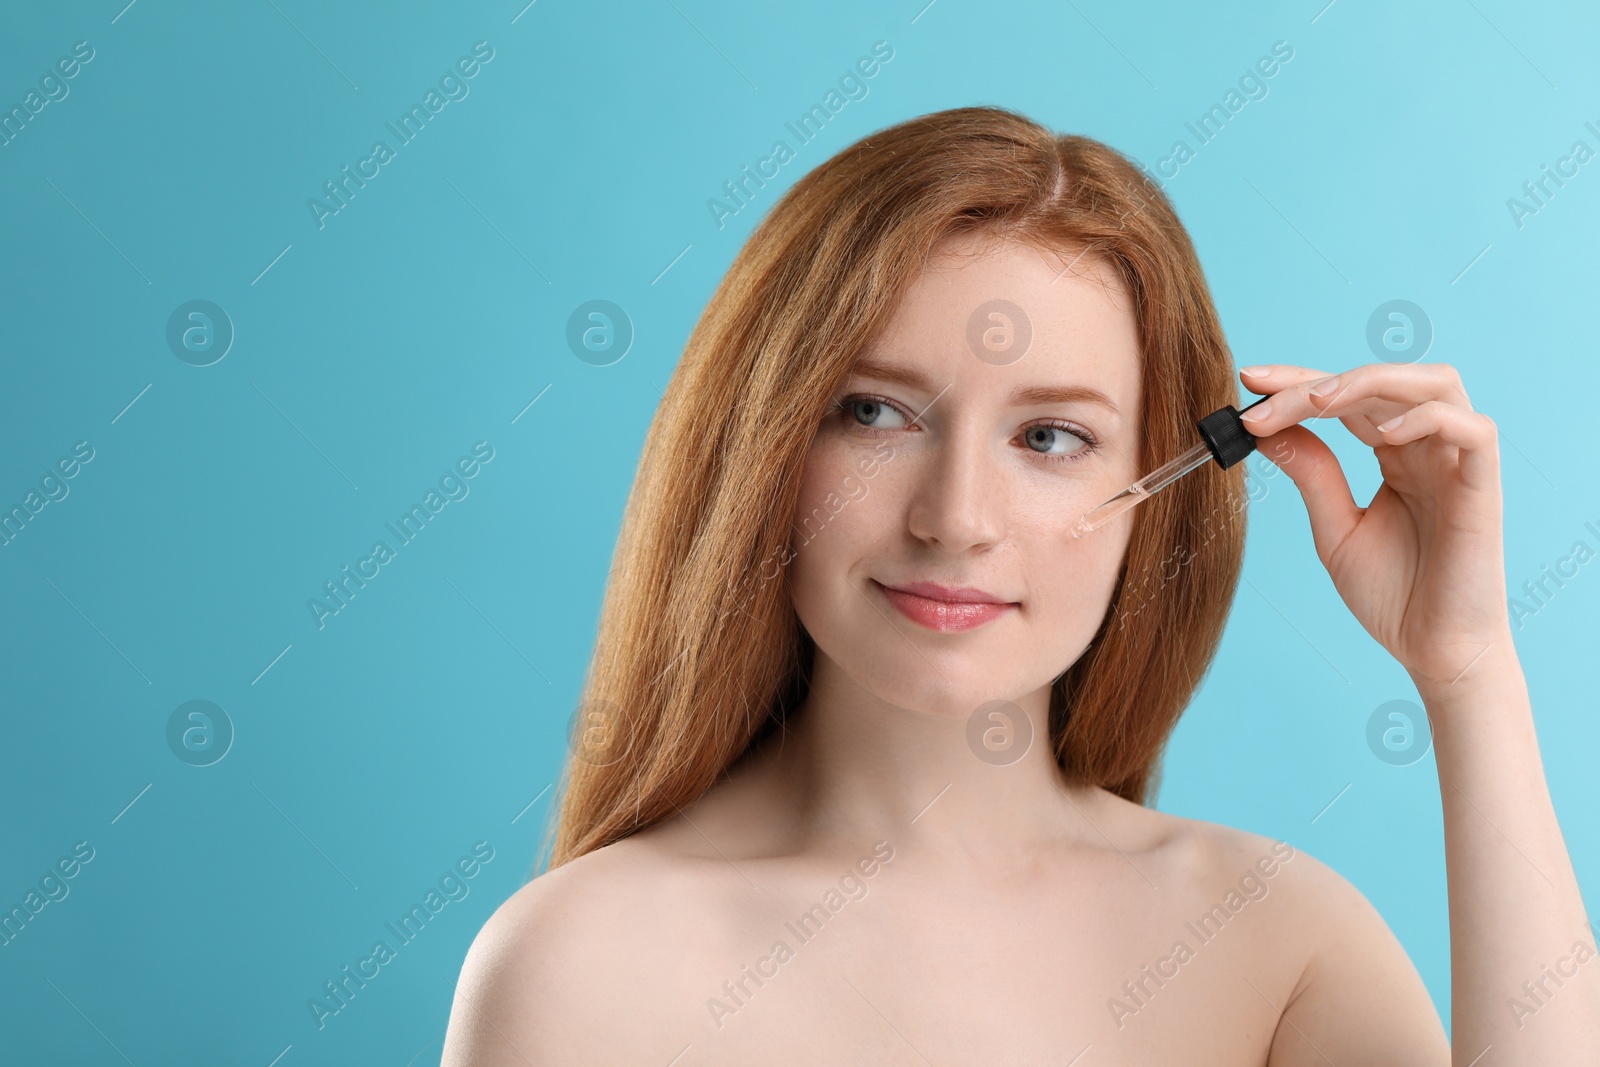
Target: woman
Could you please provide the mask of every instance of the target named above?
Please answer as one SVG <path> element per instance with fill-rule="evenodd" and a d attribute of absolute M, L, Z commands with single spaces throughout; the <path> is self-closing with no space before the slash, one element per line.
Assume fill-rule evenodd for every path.
<path fill-rule="evenodd" d="M 1504 598 L 1496 426 L 1472 408 L 1450 366 L 1370 364 L 1336 376 L 1284 364 L 1241 371 L 1246 389 L 1274 395 L 1248 425 L 1306 500 L 1319 557 L 1355 616 L 1408 670 L 1431 717 L 1443 797 L 1452 930 L 1454 1053 L 1418 974 L 1380 917 L 1348 881 L 1283 842 L 1146 808 L 1163 745 L 1214 655 L 1242 563 L 1244 468 L 1207 465 L 1106 526 L 1076 539 L 1067 531 L 1090 508 L 1196 442 L 1194 420 L 1237 399 L 1231 358 L 1191 243 L 1164 195 L 1119 153 L 997 108 L 961 108 L 904 122 L 853 145 L 797 182 L 743 248 L 697 326 L 653 424 L 619 542 L 567 775 L 551 865 L 494 913 L 468 952 L 453 1007 L 444 1064 L 642 1063 L 1533 1064 L 1592 1062 L 1600 1041 L 1600 981 L 1579 890 L 1548 797 Z M 1357 508 L 1331 451 L 1299 421 L 1335 417 L 1377 452 L 1385 481 L 1369 507 Z"/>

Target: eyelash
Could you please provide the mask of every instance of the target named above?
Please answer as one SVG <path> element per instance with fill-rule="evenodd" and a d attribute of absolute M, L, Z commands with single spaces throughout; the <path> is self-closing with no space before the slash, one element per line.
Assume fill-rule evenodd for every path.
<path fill-rule="evenodd" d="M 1031 426 L 1046 426 L 1080 438 L 1085 444 L 1084 448 L 1065 455 L 1054 455 L 1034 452 L 1048 462 L 1066 464 L 1081 462 L 1100 450 L 1102 443 L 1098 437 L 1086 428 L 1074 424 L 1057 421 L 1046 420 L 1029 424 Z M 874 428 L 863 426 L 853 421 L 852 404 L 858 400 L 869 400 L 886 406 L 902 414 L 908 423 L 915 425 L 914 419 L 899 404 L 882 395 L 857 393 L 838 398 L 832 403 L 830 411 L 841 415 L 846 421 L 851 432 L 875 436 L 872 432 Z"/>

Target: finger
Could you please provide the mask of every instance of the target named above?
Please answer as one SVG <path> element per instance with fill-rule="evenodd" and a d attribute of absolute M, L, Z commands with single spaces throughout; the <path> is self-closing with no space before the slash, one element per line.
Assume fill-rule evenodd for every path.
<path fill-rule="evenodd" d="M 1337 548 L 1359 522 L 1364 510 L 1357 506 L 1342 468 L 1332 450 L 1313 431 L 1294 424 L 1265 439 L 1258 439 L 1258 449 L 1286 473 L 1296 485 L 1307 507 L 1315 546 L 1320 559 L 1327 563 Z"/>
<path fill-rule="evenodd" d="M 1274 391 L 1284 391 L 1291 385 L 1312 384 L 1334 377 L 1327 372 L 1298 366 L 1273 364 L 1241 368 L 1241 380 L 1251 391 L 1276 395 Z M 1374 416 L 1364 413 L 1352 413 L 1341 417 L 1341 422 L 1361 441 L 1371 447 L 1382 443 L 1381 436 L 1373 429 Z M 1254 434 L 1262 432 L 1255 421 L 1271 411 L 1273 405 L 1271 401 L 1256 404 L 1244 418 L 1248 429 Z M 1381 418 L 1388 418 L 1400 409 L 1377 412 Z"/>
<path fill-rule="evenodd" d="M 1319 406 L 1324 417 L 1330 417 L 1340 410 L 1353 409 L 1364 400 L 1377 398 L 1410 407 L 1431 400 L 1445 401 L 1469 411 L 1474 410 L 1460 380 L 1459 372 L 1450 363 L 1399 365 L 1380 363 L 1361 366 L 1336 376 L 1331 383 L 1314 383 L 1308 389 L 1308 397 Z"/>
<path fill-rule="evenodd" d="M 1306 398 L 1321 409 L 1320 418 L 1338 417 L 1365 444 L 1375 448 L 1384 441 L 1376 426 L 1412 409 L 1420 403 L 1441 402 L 1450 403 L 1469 412 L 1473 410 L 1455 368 L 1448 364 L 1399 365 L 1380 363 L 1366 365 L 1341 374 L 1331 383 L 1312 383 Z M 1326 390 L 1320 397 L 1312 390 Z"/>
<path fill-rule="evenodd" d="M 1386 443 L 1396 446 L 1430 437 L 1443 443 L 1457 447 L 1462 478 L 1471 489 L 1491 490 L 1499 481 L 1498 430 L 1493 420 L 1484 413 L 1464 410 L 1454 404 L 1432 399 L 1376 427 Z"/>
<path fill-rule="evenodd" d="M 1465 404 L 1468 411 L 1472 410 L 1454 367 L 1448 364 L 1378 364 L 1363 365 L 1321 381 L 1301 381 L 1272 393 L 1271 401 L 1253 407 L 1245 424 L 1253 435 L 1270 435 L 1285 426 L 1310 418 L 1340 418 L 1370 446 L 1382 440 L 1373 433 L 1375 425 L 1430 399 Z M 1368 421 L 1349 421 L 1357 416 L 1365 416 Z"/>
<path fill-rule="evenodd" d="M 1240 368 L 1241 379 L 1253 393 L 1271 393 L 1288 385 L 1328 377 L 1330 372 L 1292 365 L 1266 364 Z"/>

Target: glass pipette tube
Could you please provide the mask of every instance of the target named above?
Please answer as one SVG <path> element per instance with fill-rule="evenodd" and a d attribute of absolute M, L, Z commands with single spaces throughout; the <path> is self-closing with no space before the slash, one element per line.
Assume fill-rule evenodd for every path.
<path fill-rule="evenodd" d="M 1203 442 L 1142 478 L 1084 515 L 1071 529 L 1073 537 L 1077 538 L 1107 523 L 1172 482 L 1213 458 L 1210 447 Z"/>
<path fill-rule="evenodd" d="M 1195 424 L 1202 441 L 1175 459 L 1161 466 L 1085 514 L 1071 528 L 1072 537 L 1077 538 L 1104 525 L 1181 477 L 1213 458 L 1224 470 L 1246 456 L 1256 448 L 1256 438 L 1241 424 L 1240 415 L 1270 397 L 1262 396 L 1241 410 L 1229 405 L 1217 410 Z"/>

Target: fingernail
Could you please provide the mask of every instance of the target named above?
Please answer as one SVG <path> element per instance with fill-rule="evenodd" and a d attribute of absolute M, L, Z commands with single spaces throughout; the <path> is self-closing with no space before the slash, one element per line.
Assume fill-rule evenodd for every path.
<path fill-rule="evenodd" d="M 1241 415 L 1241 419 L 1247 421 L 1258 421 L 1271 413 L 1272 400 L 1266 400 L 1252 406 Z"/>
<path fill-rule="evenodd" d="M 1405 416 L 1402 414 L 1391 419 L 1381 424 L 1376 427 L 1379 431 L 1386 432 L 1390 431 L 1398 427 L 1402 423 Z"/>
<path fill-rule="evenodd" d="M 1269 367 L 1257 365 L 1242 367 L 1240 373 L 1254 377 L 1263 378 L 1270 376 L 1271 371 Z"/>
<path fill-rule="evenodd" d="M 1338 377 L 1336 374 L 1325 379 L 1313 386 L 1310 391 L 1311 395 L 1322 397 L 1326 396 L 1334 392 L 1337 388 Z"/>

